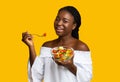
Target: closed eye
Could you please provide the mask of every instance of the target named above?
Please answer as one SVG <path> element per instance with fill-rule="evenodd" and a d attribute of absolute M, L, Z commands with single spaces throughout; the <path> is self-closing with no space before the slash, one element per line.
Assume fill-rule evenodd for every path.
<path fill-rule="evenodd" d="M 64 23 L 69 23 L 69 20 L 65 18 L 63 20 Z"/>
<path fill-rule="evenodd" d="M 56 17 L 55 21 L 59 21 L 61 19 L 58 17 Z"/>

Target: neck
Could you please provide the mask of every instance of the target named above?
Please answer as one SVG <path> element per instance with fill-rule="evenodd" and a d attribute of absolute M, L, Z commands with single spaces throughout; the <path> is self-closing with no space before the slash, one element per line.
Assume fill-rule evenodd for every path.
<path fill-rule="evenodd" d="M 74 38 L 71 36 L 67 36 L 63 37 L 59 37 L 58 40 L 58 44 L 63 46 L 69 44 L 69 42 L 71 42 Z"/>

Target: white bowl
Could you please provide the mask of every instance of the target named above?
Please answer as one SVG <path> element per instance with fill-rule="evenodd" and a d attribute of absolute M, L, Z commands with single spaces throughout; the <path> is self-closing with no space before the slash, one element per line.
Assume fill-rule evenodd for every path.
<path fill-rule="evenodd" d="M 64 62 L 69 60 L 73 57 L 74 53 L 74 52 L 73 48 L 64 46 L 60 46 L 52 48 L 51 52 L 54 59 L 55 60 L 59 61 L 60 62 Z"/>

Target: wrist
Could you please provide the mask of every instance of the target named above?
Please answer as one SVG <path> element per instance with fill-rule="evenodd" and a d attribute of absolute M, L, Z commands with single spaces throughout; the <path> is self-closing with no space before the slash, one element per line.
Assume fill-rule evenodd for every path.
<path fill-rule="evenodd" d="M 34 49 L 34 45 L 29 45 L 28 48 L 30 49 Z"/>
<path fill-rule="evenodd" d="M 73 64 L 71 64 L 66 67 L 70 70 L 76 70 L 76 66 Z"/>

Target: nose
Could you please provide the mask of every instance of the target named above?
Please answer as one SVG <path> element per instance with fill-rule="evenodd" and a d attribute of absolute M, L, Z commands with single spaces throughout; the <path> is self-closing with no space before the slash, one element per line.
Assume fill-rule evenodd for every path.
<path fill-rule="evenodd" d="M 62 25 L 62 20 L 61 20 L 59 21 L 58 21 L 57 25 Z"/>

